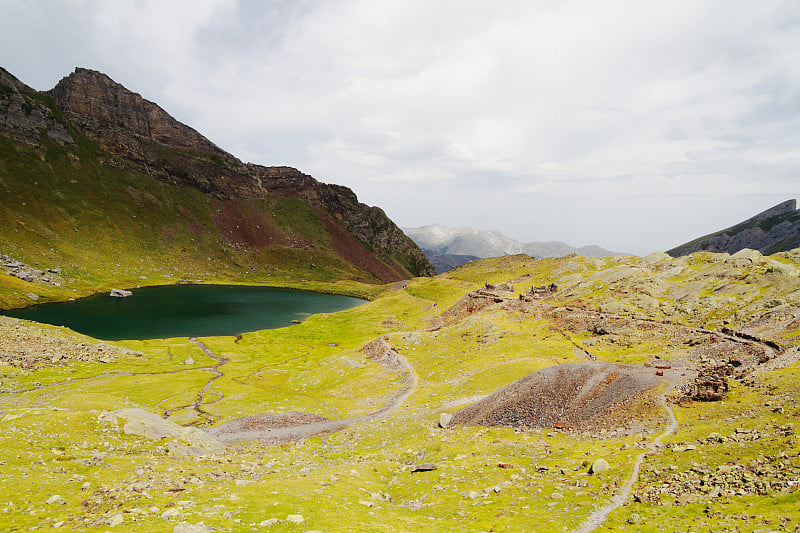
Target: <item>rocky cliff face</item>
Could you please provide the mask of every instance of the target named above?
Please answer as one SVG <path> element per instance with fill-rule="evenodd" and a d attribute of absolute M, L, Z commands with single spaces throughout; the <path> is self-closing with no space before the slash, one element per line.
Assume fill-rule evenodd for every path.
<path fill-rule="evenodd" d="M 159 106 L 117 83 L 103 73 L 79 68 L 46 93 L 38 93 L 0 68 L 0 134 L 36 147 L 44 142 L 43 135 L 63 147 L 74 161 L 79 159 L 75 135 L 83 136 L 100 148 L 100 163 L 120 170 L 144 174 L 166 184 L 192 187 L 208 195 L 216 202 L 218 229 L 231 246 L 260 246 L 275 245 L 330 248 L 344 260 L 384 281 L 434 274 L 434 270 L 421 251 L 380 209 L 359 203 L 354 193 L 345 187 L 323 183 L 291 167 L 267 167 L 244 163 L 218 147 L 194 129 L 177 121 Z M 328 234 L 323 243 L 291 238 L 292 227 L 279 229 L 269 213 L 245 212 L 240 204 L 244 202 L 261 202 L 271 206 L 286 198 L 296 199 L 308 205 Z M 233 230 L 251 226 L 255 233 L 269 227 L 274 234 L 267 239 L 253 234 L 244 238 Z"/>
<path fill-rule="evenodd" d="M 800 213 L 797 209 L 796 200 L 788 200 L 762 212 L 740 223 L 726 229 L 699 238 L 672 249 L 666 252 L 674 257 L 682 256 L 698 251 L 723 252 L 732 254 L 745 248 L 757 250 L 763 254 L 767 255 L 800 247 Z"/>
<path fill-rule="evenodd" d="M 29 97 L 37 92 L 18 80 L 0 66 L 0 129 L 20 141 L 37 146 L 41 140 L 42 133 L 62 146 L 74 144 L 74 141 L 62 123 L 57 120 L 47 105 Z"/>
<path fill-rule="evenodd" d="M 177 148 L 191 148 L 227 156 L 227 154 L 193 129 L 177 121 L 157 105 L 126 89 L 103 73 L 78 67 L 73 73 L 63 79 L 49 92 L 55 102 L 74 123 L 107 145 L 112 146 L 111 142 L 120 138 L 134 136 L 154 141 L 162 145 Z"/>

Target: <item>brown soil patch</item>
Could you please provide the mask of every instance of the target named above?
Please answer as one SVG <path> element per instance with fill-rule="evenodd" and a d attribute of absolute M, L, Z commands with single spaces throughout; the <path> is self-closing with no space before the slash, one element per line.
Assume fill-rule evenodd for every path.
<path fill-rule="evenodd" d="M 209 431 L 216 436 L 251 431 L 255 431 L 303 425 L 329 421 L 329 419 L 313 413 L 304 413 L 293 411 L 292 412 L 273 414 L 261 414 L 239 418 L 223 423 Z"/>
<path fill-rule="evenodd" d="M 187 224 L 189 229 L 195 236 L 200 237 L 204 236 L 205 231 L 204 227 L 200 224 L 194 221 L 188 221 Z"/>
<path fill-rule="evenodd" d="M 364 245 L 335 222 L 329 216 L 319 213 L 330 236 L 330 245 L 339 256 L 363 270 L 372 274 L 385 283 L 389 283 L 406 279 L 408 276 L 402 274 L 400 269 L 395 270 L 378 259 L 366 249 Z"/>
<path fill-rule="evenodd" d="M 211 217 L 221 236 L 231 245 L 241 245 L 252 248 L 260 249 L 272 245 L 289 245 L 289 240 L 286 236 L 269 216 L 255 210 L 246 210 L 230 200 L 226 201 L 216 201 L 217 212 Z"/>
<path fill-rule="evenodd" d="M 513 383 L 482 400 L 455 413 L 452 423 L 464 425 L 527 427 L 563 427 L 584 430 L 596 430 L 603 419 L 621 420 L 625 404 L 654 389 L 660 384 L 678 378 L 677 372 L 670 370 L 665 371 L 665 376 L 657 376 L 654 369 L 646 367 L 599 362 L 586 362 L 551 366 L 531 374 Z"/>

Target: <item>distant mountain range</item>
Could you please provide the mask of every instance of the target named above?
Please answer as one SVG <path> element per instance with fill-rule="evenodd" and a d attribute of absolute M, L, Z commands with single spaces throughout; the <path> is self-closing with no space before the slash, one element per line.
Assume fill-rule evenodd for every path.
<path fill-rule="evenodd" d="M 570 254 L 575 254 L 588 257 L 601 257 L 624 254 L 610 251 L 598 246 L 573 247 L 563 242 L 557 241 L 524 243 L 511 238 L 497 231 L 480 230 L 469 227 L 455 228 L 447 227 L 437 224 L 413 228 L 403 228 L 404 232 L 421 248 L 439 273 L 476 259 L 523 253 L 536 257 L 558 257 Z"/>
<path fill-rule="evenodd" d="M 744 248 L 756 250 L 766 255 L 794 249 L 800 247 L 800 213 L 797 209 L 796 200 L 788 200 L 762 212 L 740 223 L 723 230 L 704 236 L 668 250 L 668 254 L 674 257 L 682 256 L 699 251 L 723 252 L 732 254 Z"/>

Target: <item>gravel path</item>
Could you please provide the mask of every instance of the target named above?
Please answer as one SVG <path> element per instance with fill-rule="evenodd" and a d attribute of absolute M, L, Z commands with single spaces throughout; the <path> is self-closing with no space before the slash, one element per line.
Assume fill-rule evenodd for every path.
<path fill-rule="evenodd" d="M 614 496 L 610 502 L 598 509 L 591 515 L 587 519 L 574 533 L 588 533 L 599 527 L 606 519 L 611 512 L 622 506 L 629 496 L 633 486 L 637 480 L 640 470 L 641 465 L 646 455 L 653 452 L 660 446 L 662 439 L 672 434 L 677 428 L 678 423 L 673 410 L 664 400 L 664 396 L 662 396 L 662 400 L 670 418 L 670 421 L 664 432 L 655 438 L 650 444 L 647 451 L 640 453 L 636 458 L 633 471 L 629 479 L 618 494 Z"/>

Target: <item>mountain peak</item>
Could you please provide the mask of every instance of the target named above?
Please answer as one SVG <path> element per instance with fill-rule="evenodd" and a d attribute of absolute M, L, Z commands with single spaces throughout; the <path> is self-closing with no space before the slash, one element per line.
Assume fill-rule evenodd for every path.
<path fill-rule="evenodd" d="M 169 147 L 210 150 L 219 154 L 225 153 L 194 129 L 179 122 L 156 104 L 116 82 L 107 75 L 99 71 L 78 67 L 71 74 L 61 79 L 57 85 L 49 92 L 56 104 L 65 111 L 68 117 L 96 138 L 112 138 L 116 141 L 131 134 L 141 138 L 148 139 Z"/>
<path fill-rule="evenodd" d="M 756 215 L 748 220 L 761 220 L 769 218 L 791 214 L 797 211 L 797 203 L 795 199 L 791 199 L 776 205 Z"/>
<path fill-rule="evenodd" d="M 451 228 L 436 224 L 415 228 L 403 228 L 407 235 L 430 254 L 461 255 L 484 258 L 523 253 L 537 257 L 555 257 L 575 253 L 587 256 L 600 257 L 620 254 L 595 246 L 588 246 L 576 248 L 562 242 L 538 242 L 524 243 L 506 236 L 499 231 L 475 229 L 471 227 Z"/>
<path fill-rule="evenodd" d="M 0 83 L 8 86 L 18 91 L 23 92 L 35 92 L 35 90 L 25 84 L 18 79 L 4 68 L 0 67 Z"/>

